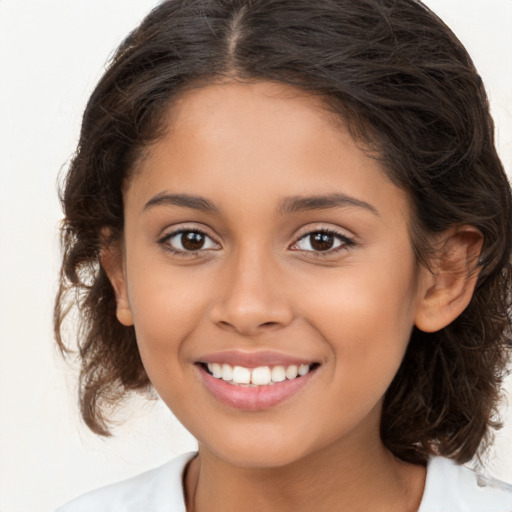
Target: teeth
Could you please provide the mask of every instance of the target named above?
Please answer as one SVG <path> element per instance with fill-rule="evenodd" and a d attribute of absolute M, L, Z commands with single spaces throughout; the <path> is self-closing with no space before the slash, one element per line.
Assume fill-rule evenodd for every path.
<path fill-rule="evenodd" d="M 289 379 L 293 379 L 297 377 L 298 373 L 298 367 L 295 365 L 293 365 L 286 368 L 286 378 Z"/>
<path fill-rule="evenodd" d="M 272 381 L 275 382 L 281 382 L 285 380 L 286 378 L 286 372 L 284 367 L 282 366 L 275 366 L 272 370 Z"/>
<path fill-rule="evenodd" d="M 287 367 L 279 365 L 271 368 L 267 366 L 258 367 L 251 369 L 240 366 L 232 366 L 228 364 L 209 363 L 207 366 L 210 373 L 216 378 L 235 384 L 259 386 L 282 382 L 286 380 L 292 380 L 298 377 L 305 376 L 311 369 L 310 365 L 304 364 L 299 366 L 295 365 L 291 365 Z"/>
<path fill-rule="evenodd" d="M 305 376 L 310 371 L 310 367 L 309 365 L 301 364 L 298 370 L 298 374 L 301 376 Z"/>
<path fill-rule="evenodd" d="M 222 376 L 222 368 L 220 364 L 216 363 L 213 363 L 207 366 L 215 378 L 221 378 Z"/>
<path fill-rule="evenodd" d="M 249 384 L 251 381 L 251 371 L 247 368 L 239 366 L 235 366 L 232 373 L 233 379 L 232 379 L 234 383 L 239 384 Z"/>
<path fill-rule="evenodd" d="M 227 364 L 223 364 L 222 367 L 222 374 L 221 376 L 222 380 L 227 381 L 231 381 L 233 378 L 233 370 L 231 366 Z"/>
<path fill-rule="evenodd" d="M 271 372 L 269 367 L 257 367 L 252 370 L 251 383 L 255 385 L 265 385 L 270 383 L 272 379 L 271 376 Z"/>

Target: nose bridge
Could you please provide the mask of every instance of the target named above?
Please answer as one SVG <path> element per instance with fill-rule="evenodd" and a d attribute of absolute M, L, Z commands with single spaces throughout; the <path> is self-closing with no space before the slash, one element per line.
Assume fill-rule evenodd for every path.
<path fill-rule="evenodd" d="M 256 334 L 262 330 L 286 325 L 292 320 L 292 311 L 284 293 L 281 283 L 281 274 L 276 256 L 261 246 L 252 246 L 240 248 L 227 259 L 222 277 L 221 292 L 211 311 L 213 321 L 222 327 L 233 329 L 244 334 Z"/>

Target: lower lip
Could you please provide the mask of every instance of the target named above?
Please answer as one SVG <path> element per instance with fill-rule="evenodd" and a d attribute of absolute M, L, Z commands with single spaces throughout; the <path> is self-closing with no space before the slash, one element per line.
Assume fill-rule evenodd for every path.
<path fill-rule="evenodd" d="M 308 384 L 312 375 L 317 370 L 313 370 L 304 376 L 270 385 L 256 386 L 251 386 L 235 385 L 214 377 L 205 370 L 202 366 L 198 366 L 200 375 L 208 390 L 221 402 L 231 407 L 251 411 L 255 411 L 267 409 L 275 406 L 283 402 L 296 394 Z"/>

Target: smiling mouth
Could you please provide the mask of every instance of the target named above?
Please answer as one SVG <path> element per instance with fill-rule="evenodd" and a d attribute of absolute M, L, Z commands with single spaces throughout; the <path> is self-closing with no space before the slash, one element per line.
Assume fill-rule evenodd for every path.
<path fill-rule="evenodd" d="M 291 381 L 299 379 L 305 376 L 316 369 L 320 365 L 317 363 L 304 364 L 296 365 L 289 365 L 261 366 L 253 368 L 249 368 L 242 366 L 233 366 L 226 363 L 222 364 L 218 363 L 199 363 L 204 371 L 215 378 L 236 386 L 252 387 L 267 386 L 287 381 Z"/>

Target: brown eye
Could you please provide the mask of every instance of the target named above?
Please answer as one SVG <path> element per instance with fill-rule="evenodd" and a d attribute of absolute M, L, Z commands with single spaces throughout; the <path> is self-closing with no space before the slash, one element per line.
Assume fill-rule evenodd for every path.
<path fill-rule="evenodd" d="M 203 233 L 195 232 L 185 232 L 181 234 L 181 244 L 184 249 L 192 251 L 201 249 L 205 242 L 205 236 Z"/>
<path fill-rule="evenodd" d="M 192 252 L 211 249 L 218 249 L 219 245 L 203 232 L 195 230 L 182 230 L 172 233 L 164 238 L 162 242 L 171 247 L 172 250 L 176 252 Z"/>
<path fill-rule="evenodd" d="M 309 235 L 310 240 L 310 244 L 313 250 L 320 251 L 326 251 L 331 249 L 334 247 L 336 240 L 335 236 L 329 233 L 316 233 Z"/>
<path fill-rule="evenodd" d="M 334 252 L 338 249 L 341 249 L 345 247 L 351 246 L 355 243 L 351 239 L 339 233 L 327 231 L 314 231 L 302 236 L 292 247 L 292 249 L 310 252 Z"/>

